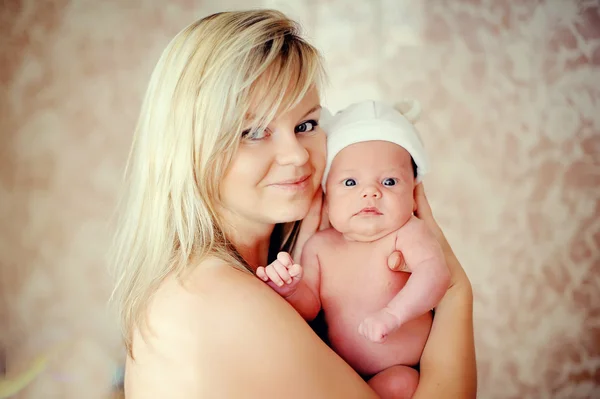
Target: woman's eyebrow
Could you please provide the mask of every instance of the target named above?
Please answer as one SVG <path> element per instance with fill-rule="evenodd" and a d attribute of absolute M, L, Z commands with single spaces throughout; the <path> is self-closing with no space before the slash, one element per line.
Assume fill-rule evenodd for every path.
<path fill-rule="evenodd" d="M 316 111 L 321 109 L 322 108 L 320 104 L 318 104 L 307 111 L 302 117 L 303 118 L 312 113 Z"/>
<path fill-rule="evenodd" d="M 319 104 L 317 105 L 316 105 L 307 111 L 301 118 L 305 118 L 308 115 L 316 111 L 321 109 L 323 107 Z M 255 115 L 249 112 L 245 114 L 244 121 L 248 121 L 253 120 L 254 117 L 255 119 Z"/>

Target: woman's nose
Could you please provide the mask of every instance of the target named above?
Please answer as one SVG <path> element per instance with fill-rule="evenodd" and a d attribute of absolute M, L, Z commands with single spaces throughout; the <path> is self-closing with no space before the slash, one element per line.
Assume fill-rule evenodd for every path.
<path fill-rule="evenodd" d="M 307 163 L 309 159 L 309 153 L 305 147 L 300 142 L 295 134 L 290 135 L 282 135 L 279 140 L 276 161 L 281 165 L 288 165 L 301 166 Z"/>
<path fill-rule="evenodd" d="M 362 197 L 365 198 L 380 198 L 381 196 L 381 192 L 377 187 L 373 185 L 368 185 L 370 186 L 365 187 L 362 193 Z"/>

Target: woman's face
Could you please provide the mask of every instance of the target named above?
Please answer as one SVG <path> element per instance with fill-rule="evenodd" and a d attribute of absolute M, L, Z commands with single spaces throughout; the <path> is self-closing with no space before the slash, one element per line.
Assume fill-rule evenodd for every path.
<path fill-rule="evenodd" d="M 300 220 L 306 216 L 313 197 L 320 185 L 325 163 L 326 138 L 318 123 L 320 115 L 320 99 L 316 89 L 311 89 L 297 106 L 285 113 L 277 116 L 264 132 L 240 131 L 242 137 L 239 149 L 221 184 L 221 193 L 224 217 L 235 226 L 251 224 L 273 224 Z"/>

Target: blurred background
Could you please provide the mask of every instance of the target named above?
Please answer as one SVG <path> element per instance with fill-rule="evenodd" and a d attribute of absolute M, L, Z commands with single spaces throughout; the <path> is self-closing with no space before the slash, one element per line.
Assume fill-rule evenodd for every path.
<path fill-rule="evenodd" d="M 600 5 L 598 1 L 518 0 L 375 0 L 371 1 L 311 0 L 268 1 L 118 0 L 0 0 L 0 371 L 8 378 L 28 369 L 38 355 L 51 354 L 45 369 L 17 398 L 108 398 L 123 355 L 119 334 L 105 304 L 111 288 L 104 261 L 110 238 L 107 220 L 112 216 L 134 127 L 149 76 L 163 48 L 178 31 L 196 19 L 218 11 L 255 7 L 279 8 L 302 23 L 308 39 L 324 53 L 331 82 L 323 102 L 334 111 L 355 101 L 371 98 L 391 101 L 404 97 L 417 97 L 423 104 L 423 117 L 419 126 L 434 166 L 425 183 L 434 211 L 472 281 L 475 292 L 475 324 L 480 398 L 600 398 Z"/>

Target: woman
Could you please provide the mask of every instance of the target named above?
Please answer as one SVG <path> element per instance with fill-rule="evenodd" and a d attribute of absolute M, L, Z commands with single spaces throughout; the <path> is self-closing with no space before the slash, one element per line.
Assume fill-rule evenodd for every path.
<path fill-rule="evenodd" d="M 294 310 L 252 272 L 269 262 L 268 255 L 287 248 L 297 260 L 304 242 L 321 224 L 321 192 L 319 187 L 325 160 L 325 137 L 318 125 L 320 113 L 319 89 L 323 74 L 319 52 L 299 37 L 294 23 L 277 11 L 219 12 L 191 25 L 176 36 L 163 53 L 152 76 L 143 106 L 128 164 L 124 210 L 116 238 L 117 285 L 114 297 L 119 306 L 129 355 L 126 366 L 125 390 L 128 398 L 376 398 L 370 386 L 321 341 Z M 436 311 L 434 324 L 420 364 L 421 378 L 415 398 L 474 397 L 476 384 L 472 321 L 472 296 L 470 284 L 433 218 L 421 186 L 416 192 L 418 215 L 434 229 L 446 251 L 454 282 Z M 394 265 L 401 264 L 396 253 L 391 260 Z M 289 223 L 305 218 L 301 226 Z"/>

